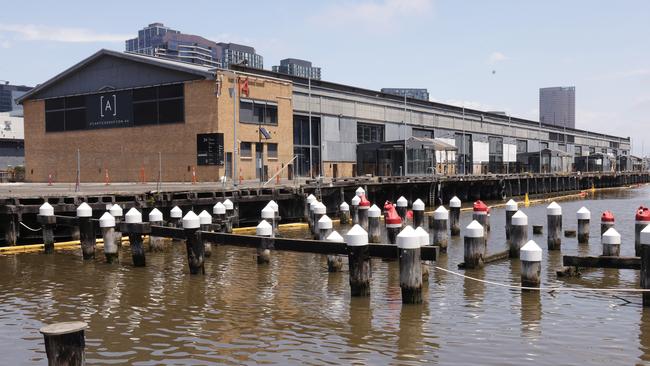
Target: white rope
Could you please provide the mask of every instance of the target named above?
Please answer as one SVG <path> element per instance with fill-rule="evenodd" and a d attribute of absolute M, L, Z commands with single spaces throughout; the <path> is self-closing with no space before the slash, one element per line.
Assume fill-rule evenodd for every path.
<path fill-rule="evenodd" d="M 31 231 L 36 232 L 41 230 L 43 228 L 34 229 L 28 226 L 22 222 L 19 222 L 21 225 Z"/>
<path fill-rule="evenodd" d="M 546 291 L 553 292 L 557 291 L 578 292 L 650 292 L 650 289 L 622 288 L 581 288 L 559 287 L 530 287 L 514 285 L 505 284 L 492 281 L 484 280 L 469 276 L 440 267 L 435 266 L 435 269 L 451 274 L 475 281 L 507 288 L 529 290 Z"/>

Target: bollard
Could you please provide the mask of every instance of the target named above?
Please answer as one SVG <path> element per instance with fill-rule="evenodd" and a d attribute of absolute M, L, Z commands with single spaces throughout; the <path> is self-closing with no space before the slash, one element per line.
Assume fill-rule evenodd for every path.
<path fill-rule="evenodd" d="M 646 226 L 641 230 L 640 235 L 640 256 L 641 260 L 640 277 L 640 287 L 643 289 L 650 289 L 650 226 Z M 643 307 L 650 307 L 650 290 L 642 293 L 643 303 Z"/>
<path fill-rule="evenodd" d="M 408 204 L 408 200 L 404 197 L 400 196 L 396 202 L 397 206 L 397 212 L 399 215 L 403 223 L 407 222 L 406 221 L 406 217 Z"/>
<path fill-rule="evenodd" d="M 640 235 L 641 231 L 650 223 L 650 209 L 641 205 L 637 210 L 635 217 L 635 254 L 637 257 L 641 257 Z"/>
<path fill-rule="evenodd" d="M 327 258 L 328 272 L 339 272 L 342 270 L 343 260 L 342 256 L 338 255 L 328 255 Z M 335 231 L 331 231 L 331 232 L 325 239 L 326 241 L 340 243 L 344 242 L 343 237 Z"/>
<path fill-rule="evenodd" d="M 314 220 L 313 235 L 314 239 L 318 240 L 319 236 L 319 233 L 318 222 L 326 213 L 326 207 L 323 203 L 319 202 L 317 202 L 317 203 L 313 208 Z"/>
<path fill-rule="evenodd" d="M 350 209 L 349 205 L 345 202 L 343 202 L 339 207 L 340 212 L 339 215 L 340 224 L 343 225 L 348 225 L 350 222 Z"/>
<path fill-rule="evenodd" d="M 424 217 L 425 205 L 423 201 L 419 199 L 418 199 L 412 204 L 413 216 L 413 227 L 416 228 L 424 225 Z"/>
<path fill-rule="evenodd" d="M 116 241 L 115 230 L 116 222 L 115 218 L 109 212 L 105 212 L 99 219 L 99 225 L 101 230 L 104 243 L 104 252 L 107 263 L 112 263 L 116 261 L 118 257 L 118 247 Z"/>
<path fill-rule="evenodd" d="M 447 229 L 447 225 L 449 217 L 449 212 L 441 204 L 434 212 L 432 216 L 432 220 L 433 244 L 435 246 L 439 246 L 440 252 L 445 253 L 447 252 L 448 240 Z"/>
<path fill-rule="evenodd" d="M 262 220 L 256 228 L 256 235 L 262 237 L 259 244 L 256 249 L 257 253 L 257 263 L 261 264 L 270 263 L 270 251 L 273 247 L 272 231 L 272 227 L 266 220 Z"/>
<path fill-rule="evenodd" d="M 366 192 L 365 192 L 364 188 L 360 187 L 358 187 L 355 192 L 355 195 L 361 198 L 361 196 L 365 195 Z"/>
<path fill-rule="evenodd" d="M 419 243 L 420 247 L 432 245 L 430 243 L 430 238 L 428 233 L 421 225 L 415 229 L 415 233 Z M 429 276 L 429 261 L 423 261 L 421 264 L 422 280 L 428 282 Z"/>
<path fill-rule="evenodd" d="M 313 222 L 312 221 L 312 211 L 311 209 L 312 205 L 317 199 L 313 194 L 309 194 L 305 200 L 304 213 L 304 218 L 307 220 L 309 228 L 312 229 Z"/>
<path fill-rule="evenodd" d="M 610 228 L 602 235 L 601 240 L 603 252 L 602 256 L 620 256 L 621 235 L 617 232 L 615 228 Z"/>
<path fill-rule="evenodd" d="M 529 240 L 520 250 L 521 269 L 521 283 L 522 287 L 539 287 L 540 285 L 541 262 L 542 258 L 542 250 L 533 240 Z"/>
<path fill-rule="evenodd" d="M 159 252 L 164 250 L 164 237 L 153 236 L 149 235 L 149 247 L 150 251 Z M 161 211 L 155 208 L 150 211 L 148 216 L 148 220 L 151 225 L 163 226 L 163 215 Z"/>
<path fill-rule="evenodd" d="M 319 235 L 317 239 L 322 241 L 326 239 L 332 232 L 333 227 L 332 222 L 332 220 L 326 215 L 322 215 L 318 221 L 317 223 Z"/>
<path fill-rule="evenodd" d="M 219 228 L 221 233 L 225 233 L 226 231 L 227 223 L 226 208 L 224 204 L 220 202 L 217 202 L 213 207 L 213 214 L 216 221 L 219 225 Z"/>
<path fill-rule="evenodd" d="M 586 244 L 589 242 L 590 220 L 590 212 L 587 208 L 583 206 L 576 212 L 577 218 L 577 238 L 579 244 Z"/>
<path fill-rule="evenodd" d="M 352 225 L 356 225 L 359 224 L 358 210 L 359 206 L 361 200 L 360 197 L 355 195 L 352 199 L 351 202 L 351 215 Z"/>
<path fill-rule="evenodd" d="M 368 242 L 368 233 L 358 224 L 352 227 L 345 235 L 345 241 L 347 245 L 348 252 L 349 272 L 349 279 L 351 291 L 351 296 L 365 297 L 370 295 L 370 258 Z"/>
<path fill-rule="evenodd" d="M 122 233 L 119 227 L 119 225 L 122 220 L 123 215 L 123 211 L 122 207 L 118 204 L 114 204 L 110 207 L 109 212 L 115 219 L 115 233 L 116 239 L 115 239 L 118 246 L 119 247 L 121 246 L 122 238 Z"/>
<path fill-rule="evenodd" d="M 196 215 L 193 211 L 189 211 L 182 219 L 182 227 L 184 230 L 186 241 L 186 247 L 190 274 L 205 274 L 204 265 L 204 261 L 205 245 L 196 233 L 200 227 L 201 223 L 200 217 Z"/>
<path fill-rule="evenodd" d="M 488 212 L 489 208 L 485 203 L 480 200 L 474 202 L 473 207 L 473 220 L 477 221 L 484 229 L 484 237 L 487 238 L 488 218 Z"/>
<path fill-rule="evenodd" d="M 56 219 L 54 216 L 54 210 L 52 206 L 47 202 L 39 207 L 39 214 L 38 221 L 42 226 L 42 235 L 44 246 L 44 251 L 46 254 L 50 254 L 54 252 L 54 229 L 56 225 Z"/>
<path fill-rule="evenodd" d="M 170 210 L 170 214 L 169 225 L 171 227 L 177 228 L 182 227 L 182 211 L 177 205 Z M 178 239 L 173 239 L 171 244 L 178 244 L 182 241 Z"/>
<path fill-rule="evenodd" d="M 278 234 L 278 227 L 280 220 L 279 209 L 279 205 L 273 200 L 271 200 L 267 205 L 271 207 L 273 209 L 274 213 L 273 224 L 272 222 L 273 228 L 273 235 L 275 238 Z"/>
<path fill-rule="evenodd" d="M 230 199 L 226 199 L 223 203 L 223 204 L 226 209 L 226 233 L 232 233 L 233 222 L 235 218 L 234 204 L 233 203 Z"/>
<path fill-rule="evenodd" d="M 512 199 L 511 199 L 506 203 L 505 208 L 505 223 L 506 221 L 505 228 L 506 240 L 509 240 L 510 238 L 511 219 L 515 212 L 518 211 L 518 204 Z"/>
<path fill-rule="evenodd" d="M 461 202 L 458 197 L 454 196 L 449 202 L 450 212 L 450 232 L 451 236 L 460 236 L 460 214 Z"/>
<path fill-rule="evenodd" d="M 367 211 L 368 219 L 368 227 L 369 243 L 381 243 L 381 230 L 380 221 L 381 211 L 378 206 L 373 204 Z"/>
<path fill-rule="evenodd" d="M 309 212 L 308 221 L 309 227 L 312 233 L 312 235 L 317 231 L 316 224 L 317 226 L 317 221 L 315 218 L 314 212 L 314 208 L 318 205 L 319 201 L 318 200 L 314 200 L 310 203 L 309 208 Z"/>
<path fill-rule="evenodd" d="M 51 324 L 40 328 L 39 332 L 43 334 L 46 352 L 49 366 L 58 366 L 62 365 L 69 366 L 78 366 L 85 365 L 85 330 L 88 323 L 77 321 L 72 322 L 66 322 Z"/>
<path fill-rule="evenodd" d="M 396 238 L 402 227 L 402 220 L 398 214 L 395 208 L 391 205 L 391 209 L 387 210 L 385 218 L 385 222 L 387 233 L 388 243 L 395 245 L 396 243 Z"/>
<path fill-rule="evenodd" d="M 483 266 L 483 260 L 485 248 L 484 228 L 478 221 L 474 220 L 466 227 L 466 231 L 464 239 L 464 260 L 465 268 L 468 269 L 479 268 Z"/>
<path fill-rule="evenodd" d="M 399 250 L 399 259 L 400 285 L 402 297 L 402 303 L 407 304 L 417 304 L 422 302 L 422 269 L 420 251 L 420 239 L 414 229 L 410 226 L 406 226 L 397 236 L 397 243 Z"/>
<path fill-rule="evenodd" d="M 267 204 L 261 211 L 261 219 L 267 222 L 271 225 L 272 229 L 274 226 L 273 222 L 275 218 L 275 213 L 272 207 L 271 207 Z M 271 237 L 274 237 L 274 231 L 272 231 Z M 312 228 L 312 233 L 314 233 L 314 231 Z"/>
<path fill-rule="evenodd" d="M 547 206 L 547 234 L 548 250 L 561 250 L 562 221 L 562 210 L 560 205 L 553 201 L 552 203 Z"/>
<path fill-rule="evenodd" d="M 364 194 L 360 198 L 360 200 L 358 208 L 358 215 L 359 225 L 367 231 L 368 229 L 368 211 L 371 205 L 370 201 L 368 201 Z"/>
<path fill-rule="evenodd" d="M 138 267 L 141 266 L 145 266 L 146 264 L 145 251 L 144 253 L 142 234 L 138 233 L 129 233 L 129 239 L 131 250 L 133 262 L 134 266 Z M 140 212 L 135 208 L 131 208 L 125 215 L 125 221 L 127 224 L 142 223 L 142 216 Z"/>
<path fill-rule="evenodd" d="M 205 209 L 197 216 L 199 217 L 200 229 L 201 231 L 212 232 L 212 217 Z M 212 243 L 207 240 L 201 240 L 204 245 L 204 256 L 207 258 L 211 256 L 212 250 Z"/>
<path fill-rule="evenodd" d="M 609 229 L 614 227 L 615 225 L 615 218 L 612 212 L 608 210 L 602 213 L 601 218 L 601 230 L 600 234 L 601 236 Z"/>
<path fill-rule="evenodd" d="M 520 258 L 520 248 L 526 244 L 528 240 L 528 222 L 527 215 L 523 212 L 519 210 L 513 214 L 511 223 L 509 247 L 509 258 Z"/>
<path fill-rule="evenodd" d="M 96 240 L 94 223 L 92 221 L 92 208 L 87 203 L 83 202 L 76 210 L 79 223 L 80 239 L 83 258 L 85 260 L 90 260 L 94 258 L 95 254 L 95 250 Z"/>

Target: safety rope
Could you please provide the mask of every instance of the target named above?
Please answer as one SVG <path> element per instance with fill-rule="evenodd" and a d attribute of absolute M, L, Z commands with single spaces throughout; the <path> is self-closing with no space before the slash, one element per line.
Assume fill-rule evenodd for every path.
<path fill-rule="evenodd" d="M 19 222 L 21 225 L 29 230 L 34 232 L 38 232 L 38 231 L 42 230 L 42 228 L 34 229 L 28 226 L 22 222 Z"/>
<path fill-rule="evenodd" d="M 641 293 L 650 291 L 650 289 L 622 288 L 581 288 L 559 287 L 530 287 L 514 285 L 505 284 L 487 280 L 484 280 L 469 276 L 453 271 L 441 267 L 435 266 L 435 269 L 464 278 L 483 283 L 494 285 L 507 288 L 527 290 L 532 290 L 554 292 L 558 291 L 575 292 L 637 292 Z"/>

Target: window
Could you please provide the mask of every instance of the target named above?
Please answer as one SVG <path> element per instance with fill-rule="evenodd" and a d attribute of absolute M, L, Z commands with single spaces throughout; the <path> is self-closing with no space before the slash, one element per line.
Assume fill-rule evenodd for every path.
<path fill-rule="evenodd" d="M 252 156 L 252 149 L 251 142 L 241 142 L 240 145 L 240 157 L 245 158 L 251 158 Z"/>
<path fill-rule="evenodd" d="M 133 90 L 133 122 L 135 126 L 158 124 L 179 123 L 184 121 L 184 95 L 183 84 L 175 84 L 171 85 L 136 89 Z"/>
<path fill-rule="evenodd" d="M 278 158 L 278 147 L 277 143 L 267 143 L 267 148 L 268 158 Z"/>
<path fill-rule="evenodd" d="M 261 101 L 246 99 L 240 99 L 240 122 L 245 123 L 265 124 L 272 125 L 277 125 L 278 121 L 278 108 L 276 102 L 265 101 Z"/>
<path fill-rule="evenodd" d="M 578 156 L 582 156 L 582 147 L 580 146 L 576 146 L 575 149 L 575 155 Z"/>
<path fill-rule="evenodd" d="M 82 96 L 75 96 L 73 97 L 68 97 L 49 99 L 45 101 L 45 128 L 46 132 L 56 132 L 78 130 L 86 129 L 86 111 L 85 98 Z"/>
<path fill-rule="evenodd" d="M 432 130 L 423 129 L 413 128 L 412 131 L 412 135 L 415 137 L 421 137 L 433 139 L 434 137 L 434 131 Z"/>
<path fill-rule="evenodd" d="M 380 142 L 384 141 L 384 126 L 382 125 L 371 124 L 361 123 L 357 123 L 357 143 L 363 143 Z"/>
<path fill-rule="evenodd" d="M 525 140 L 517 140 L 517 153 L 523 153 L 527 152 L 527 141 Z"/>
<path fill-rule="evenodd" d="M 540 142 L 540 148 L 543 149 L 548 149 L 549 145 L 548 142 Z"/>

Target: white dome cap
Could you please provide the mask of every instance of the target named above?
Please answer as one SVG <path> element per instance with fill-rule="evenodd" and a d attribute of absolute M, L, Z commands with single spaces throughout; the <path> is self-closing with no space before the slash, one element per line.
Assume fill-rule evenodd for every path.
<path fill-rule="evenodd" d="M 99 222 L 100 228 L 115 227 L 116 223 L 115 221 L 115 217 L 110 214 L 109 212 L 106 212 L 100 217 Z"/>
<path fill-rule="evenodd" d="M 205 210 L 203 210 L 199 215 L 198 214 L 199 218 L 200 225 L 207 225 L 212 224 L 212 215 Z"/>
<path fill-rule="evenodd" d="M 360 225 L 356 224 L 345 234 L 345 241 L 348 246 L 363 246 L 368 245 L 368 234 Z"/>
<path fill-rule="evenodd" d="M 44 216 L 53 216 L 54 214 L 54 209 L 52 205 L 47 202 L 44 203 L 44 204 L 39 207 L 39 215 Z"/>
<path fill-rule="evenodd" d="M 405 249 L 415 249 L 421 247 L 421 240 L 418 233 L 409 225 L 408 225 L 397 235 L 396 239 L 398 248 Z"/>
<path fill-rule="evenodd" d="M 314 214 L 326 214 L 326 206 L 321 202 L 317 202 L 317 203 L 314 207 Z"/>
<path fill-rule="evenodd" d="M 425 207 L 425 206 L 424 202 L 420 199 L 417 199 L 412 205 L 412 209 L 416 211 L 424 211 Z"/>
<path fill-rule="evenodd" d="M 182 216 L 182 211 L 177 205 L 170 210 L 170 217 L 173 218 L 181 218 Z"/>
<path fill-rule="evenodd" d="M 330 234 L 330 235 L 327 236 L 326 241 L 331 242 L 344 242 L 344 238 L 336 231 L 332 231 Z"/>
<path fill-rule="evenodd" d="M 465 237 L 476 238 L 483 237 L 484 235 L 484 228 L 478 221 L 474 220 L 466 227 L 466 232 Z"/>
<path fill-rule="evenodd" d="M 518 210 L 518 206 L 517 202 L 512 199 L 511 199 L 506 203 L 505 207 L 506 211 L 516 211 Z"/>
<path fill-rule="evenodd" d="M 455 196 L 450 200 L 449 205 L 451 207 L 457 208 L 461 207 L 461 200 L 456 196 Z"/>
<path fill-rule="evenodd" d="M 148 216 L 149 220 L 149 222 L 159 222 L 163 221 L 163 215 L 161 211 L 160 211 L 156 208 L 155 208 L 151 210 Z"/>
<path fill-rule="evenodd" d="M 415 233 L 416 233 L 420 241 L 420 246 L 425 246 L 429 245 L 429 235 L 427 231 L 420 226 L 415 229 Z"/>
<path fill-rule="evenodd" d="M 368 217 L 380 217 L 381 215 L 381 211 L 379 207 L 374 204 L 368 209 Z"/>
<path fill-rule="evenodd" d="M 524 226 L 528 225 L 528 220 L 527 216 L 523 211 L 519 210 L 513 214 L 511 224 L 515 226 Z"/>
<path fill-rule="evenodd" d="M 332 226 L 332 221 L 327 215 L 323 215 L 318 221 L 317 223 L 318 229 L 330 229 L 334 226 Z"/>
<path fill-rule="evenodd" d="M 441 205 L 434 211 L 433 215 L 434 219 L 439 220 L 447 220 L 449 216 L 448 210 L 443 206 Z"/>
<path fill-rule="evenodd" d="M 560 215 L 562 215 L 562 211 L 561 206 L 554 201 L 552 203 L 547 206 L 547 215 L 555 216 Z"/>
<path fill-rule="evenodd" d="M 84 202 L 78 206 L 76 210 L 77 216 L 78 217 L 92 217 L 92 208 L 85 202 Z"/>
<path fill-rule="evenodd" d="M 261 218 L 266 219 L 274 219 L 275 215 L 275 210 L 274 212 L 273 208 L 268 205 L 261 210 Z"/>
<path fill-rule="evenodd" d="M 226 199 L 223 203 L 227 210 L 231 210 L 234 209 L 234 205 L 232 201 L 230 199 Z"/>
<path fill-rule="evenodd" d="M 219 202 L 217 202 L 213 207 L 213 214 L 218 215 L 222 215 L 226 213 L 226 207 L 223 203 Z"/>
<path fill-rule="evenodd" d="M 351 202 L 352 206 L 358 206 L 361 200 L 360 197 L 355 195 L 352 199 Z"/>
<path fill-rule="evenodd" d="M 200 227 L 200 218 L 192 211 L 188 211 L 185 215 L 182 220 L 182 223 L 183 229 L 195 229 Z"/>
<path fill-rule="evenodd" d="M 590 220 L 590 212 L 587 208 L 583 206 L 576 212 L 577 219 L 580 220 Z"/>
<path fill-rule="evenodd" d="M 400 196 L 396 201 L 397 207 L 406 207 L 408 206 L 408 202 L 406 198 L 404 196 Z"/>
<path fill-rule="evenodd" d="M 358 187 L 355 192 L 356 196 L 360 196 L 364 194 L 365 194 L 365 190 L 361 187 Z"/>
<path fill-rule="evenodd" d="M 541 262 L 542 258 L 542 250 L 533 240 L 529 240 L 524 246 L 520 248 L 520 261 L 537 262 Z"/>
<path fill-rule="evenodd" d="M 306 201 L 309 205 L 310 204 L 313 202 L 317 200 L 317 199 L 313 194 L 309 194 L 306 199 Z"/>
<path fill-rule="evenodd" d="M 257 225 L 256 230 L 256 235 L 261 236 L 271 236 L 272 234 L 272 227 L 267 221 L 263 220 Z"/>
<path fill-rule="evenodd" d="M 126 223 L 142 223 L 142 215 L 140 211 L 135 208 L 132 208 L 126 213 L 125 218 Z"/>
<path fill-rule="evenodd" d="M 615 244 L 620 245 L 621 243 L 621 235 L 617 232 L 615 228 L 614 229 L 613 227 L 604 232 L 601 239 L 603 245 L 604 244 Z"/>
<path fill-rule="evenodd" d="M 113 204 L 109 210 L 109 213 L 115 217 L 122 217 L 123 215 L 123 211 L 122 207 L 118 204 Z"/>
<path fill-rule="evenodd" d="M 341 211 L 349 211 L 349 205 L 344 201 L 339 207 Z"/>
<path fill-rule="evenodd" d="M 278 212 L 279 211 L 279 207 L 277 203 L 274 200 L 270 200 L 267 205 L 271 207 L 274 211 L 274 212 Z"/>

